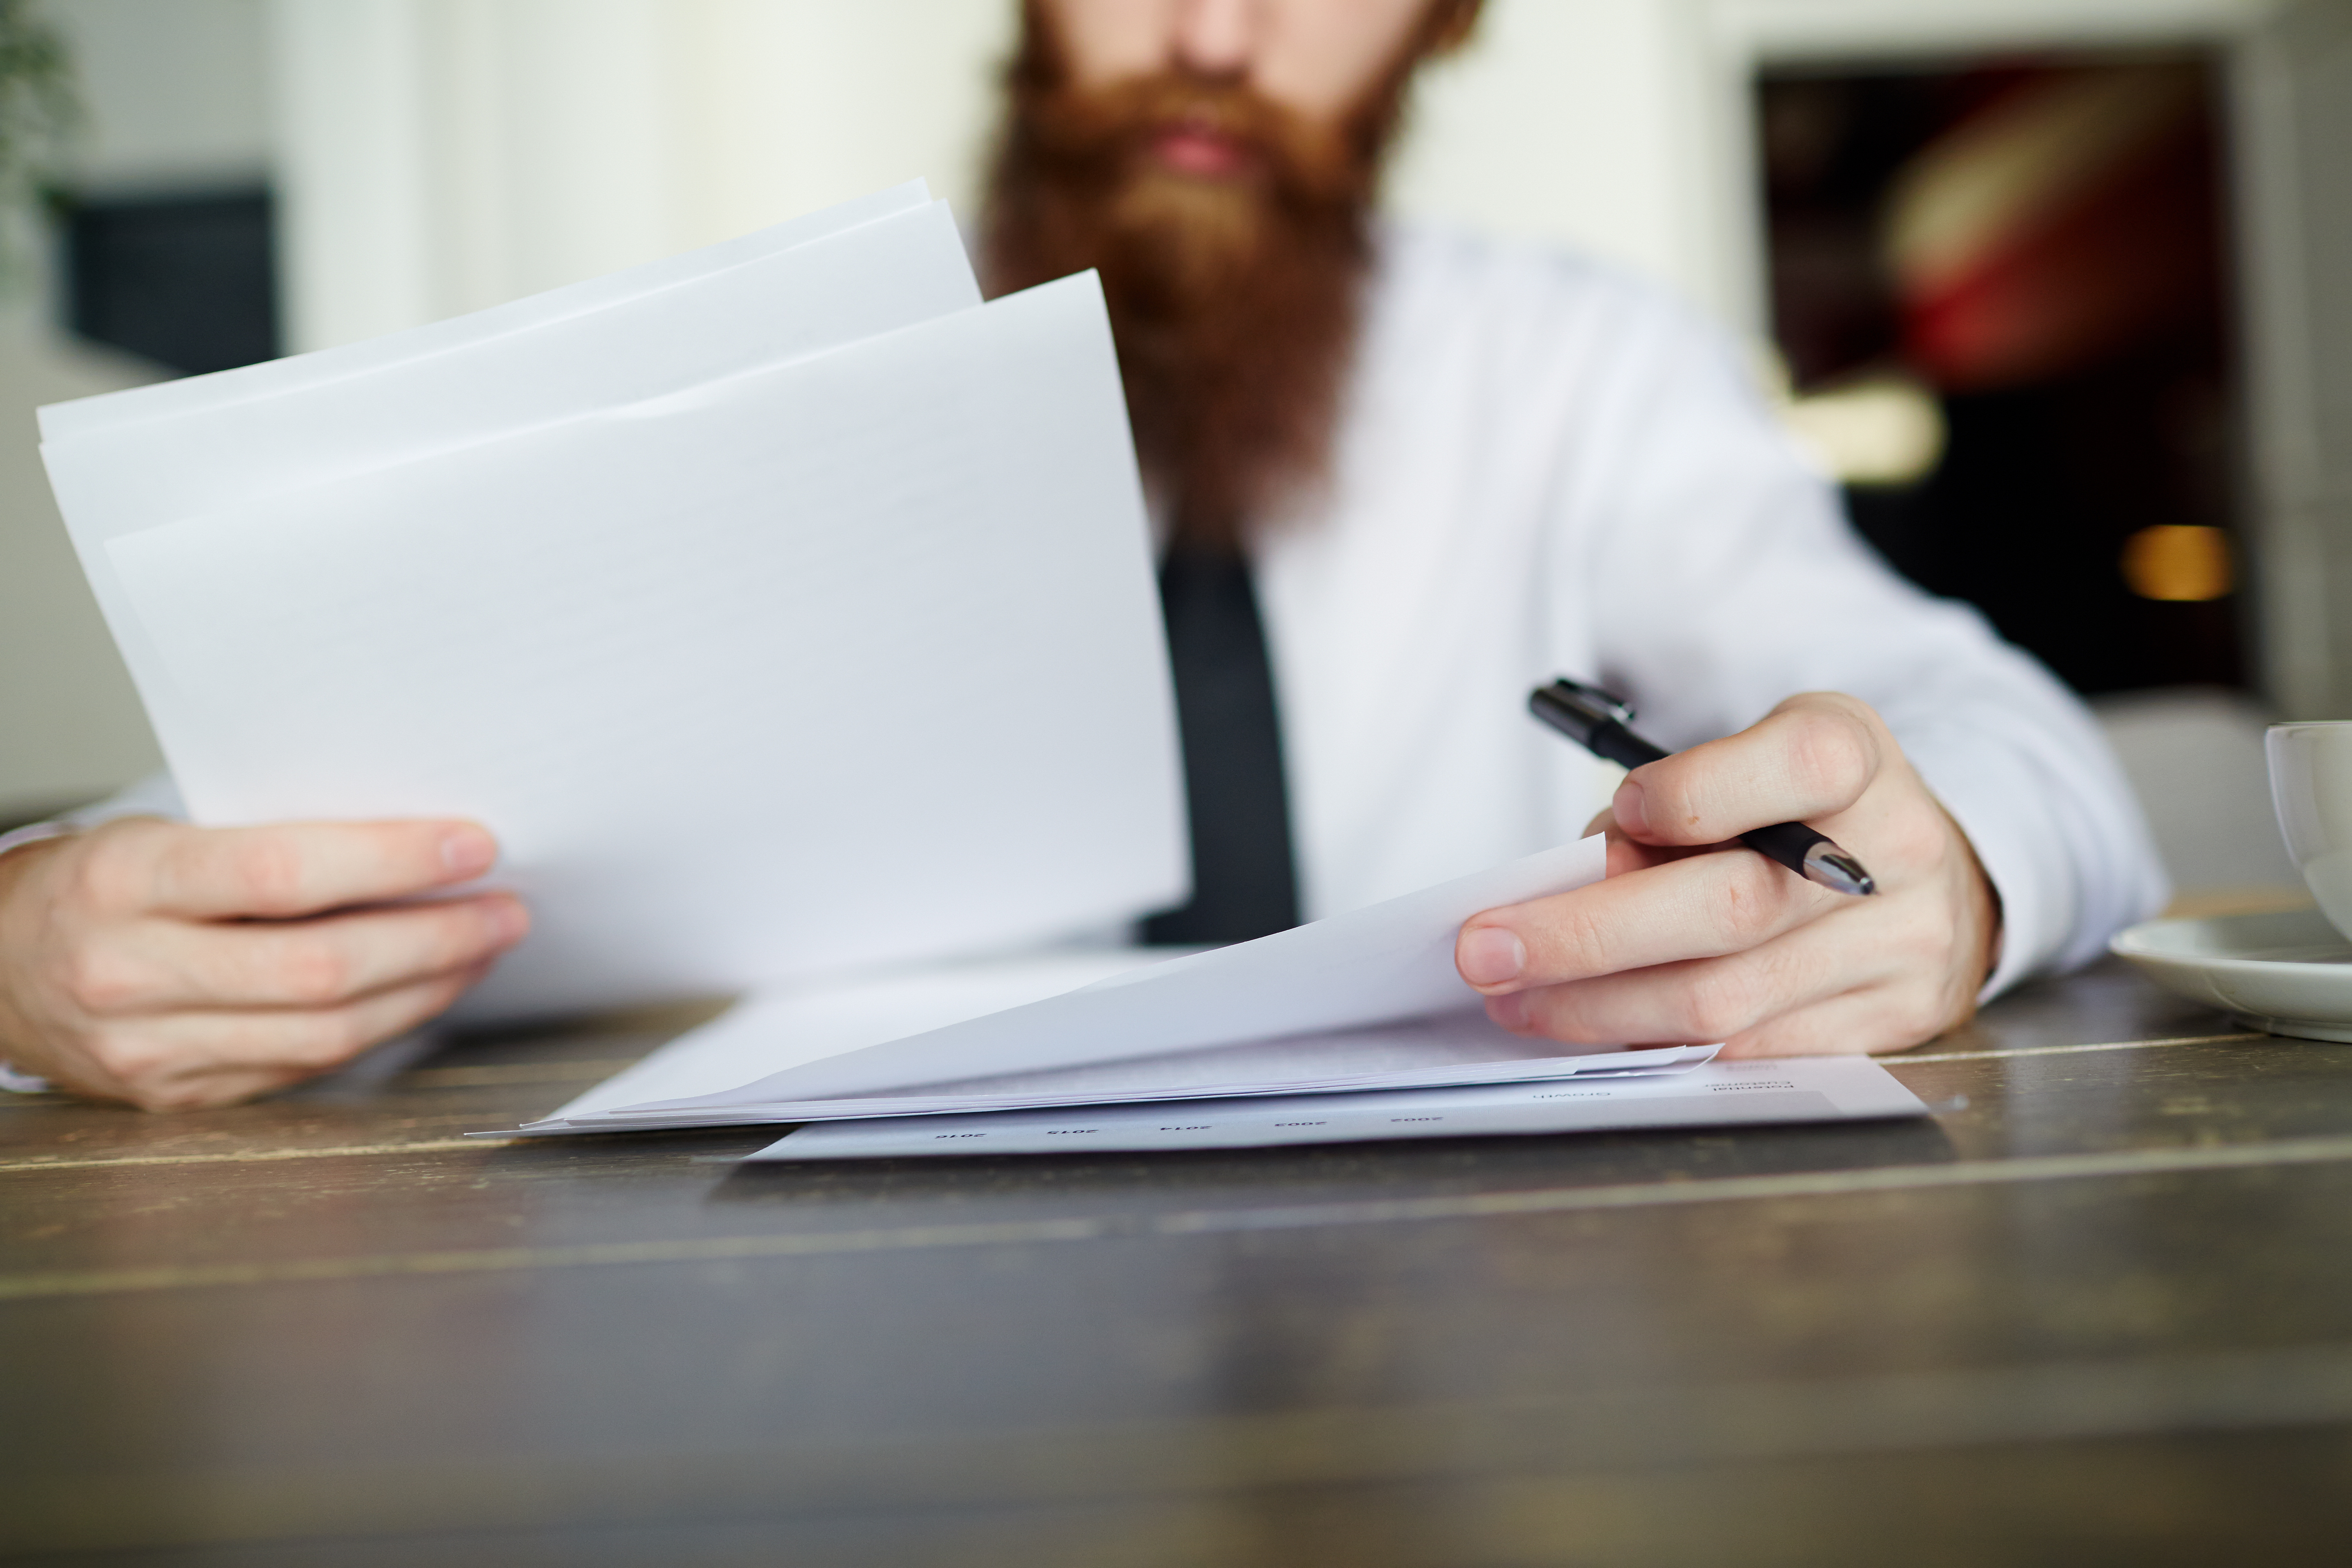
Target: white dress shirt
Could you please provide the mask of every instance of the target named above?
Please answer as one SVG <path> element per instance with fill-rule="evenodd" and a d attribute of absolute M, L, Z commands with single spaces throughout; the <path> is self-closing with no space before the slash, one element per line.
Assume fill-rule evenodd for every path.
<path fill-rule="evenodd" d="M 1281 713 L 1304 915 L 1315 919 L 1571 838 L 1608 799 L 1604 775 L 1582 752 L 1529 720 L 1526 692 L 1555 673 L 1599 681 L 1635 703 L 1647 738 L 1675 748 L 1746 728 L 1792 692 L 1839 689 L 1872 702 L 1974 845 L 2002 901 L 2003 948 L 1988 992 L 2095 958 L 2112 931 L 2161 907 L 2164 876 L 2137 805 L 2086 710 L 2034 660 L 1997 639 L 1972 609 L 1930 598 L 1896 577 L 1847 527 L 1833 491 L 1788 439 L 1727 342 L 1650 288 L 1586 261 L 1410 226 L 1384 233 L 1328 493 L 1265 530 L 1257 554 L 1259 588 Z"/>
<path fill-rule="evenodd" d="M 1303 916 L 1318 919 L 1570 839 L 1609 798 L 1610 773 L 1526 714 L 1527 690 L 1557 673 L 1599 681 L 1634 702 L 1644 735 L 1672 748 L 1740 730 L 1799 690 L 1840 689 L 1874 704 L 1974 846 L 2001 900 L 2004 944 L 1986 993 L 2090 961 L 2117 928 L 2155 912 L 2166 899 L 2163 874 L 2137 805 L 2088 714 L 2036 661 L 1996 638 L 1974 611 L 1908 586 L 1850 532 L 1832 489 L 1788 439 L 1725 341 L 1654 289 L 1588 261 L 1402 225 L 1383 230 L 1328 483 L 1261 530 L 1254 552 L 1279 711 Z M 178 807 L 168 780 L 151 780 L 67 824 Z"/>

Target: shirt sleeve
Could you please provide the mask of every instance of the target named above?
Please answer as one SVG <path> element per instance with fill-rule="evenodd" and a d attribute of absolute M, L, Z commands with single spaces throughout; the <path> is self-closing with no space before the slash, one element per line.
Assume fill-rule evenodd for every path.
<path fill-rule="evenodd" d="M 179 793 L 169 773 L 159 773 L 139 781 L 113 796 L 55 818 L 0 835 L 0 857 L 20 847 L 91 827 L 107 821 L 131 816 L 159 816 L 184 821 L 186 813 Z M 0 1092 L 43 1093 L 51 1087 L 45 1079 L 18 1070 L 0 1058 Z"/>
<path fill-rule="evenodd" d="M 1748 726 L 1793 692 L 1837 689 L 1872 703 L 1971 843 L 2001 903 L 2002 944 L 1987 998 L 2032 975 L 2070 970 L 2096 957 L 2114 931 L 2158 910 L 2168 893 L 2140 807 L 2086 709 L 2037 661 L 1998 638 L 1973 608 L 1931 597 L 1898 577 L 1850 530 L 1832 486 L 1808 466 L 1719 339 L 1654 300 L 1630 310 L 1612 344 L 1622 387 L 1574 479 L 1572 504 L 1595 521 L 1601 679 L 1622 688 L 1660 743 L 1682 747 Z"/>

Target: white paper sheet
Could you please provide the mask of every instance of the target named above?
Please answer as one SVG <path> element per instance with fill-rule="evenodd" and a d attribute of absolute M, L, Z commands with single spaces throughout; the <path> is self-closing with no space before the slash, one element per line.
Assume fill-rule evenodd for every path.
<path fill-rule="evenodd" d="M 52 485 L 96 596 L 166 750 L 175 760 L 200 752 L 206 736 L 175 728 L 185 711 L 164 663 L 118 581 L 109 542 L 158 525 L 226 510 L 543 424 L 639 402 L 751 369 L 778 364 L 980 304 L 978 290 L 946 203 L 927 203 L 784 242 L 774 229 L 725 267 L 712 264 L 712 251 L 731 255 L 747 241 L 656 264 L 650 268 L 367 344 L 46 409 L 60 433 L 42 447 Z M 93 421 L 91 409 L 183 388 L 169 414 Z M 432 350 L 388 357 L 384 343 L 430 338 Z"/>
<path fill-rule="evenodd" d="M 757 987 L 812 973 L 1017 944 L 1181 899 L 1187 866 L 1174 719 L 1142 505 L 1100 289 L 1090 274 L 690 392 L 552 424 L 117 539 L 108 547 L 128 598 L 171 675 L 158 727 L 190 809 L 202 823 L 457 815 L 487 821 L 509 852 L 501 876 L 531 898 L 536 932 L 477 994 L 475 1016 Z"/>
<path fill-rule="evenodd" d="M 855 981 L 821 981 L 742 1000 L 722 1016 L 672 1040 L 631 1067 L 568 1102 L 535 1126 L 589 1120 L 623 1105 L 720 1094 L 791 1065 L 903 1037 L 1080 988 L 1116 973 L 1166 960 L 1172 950 L 1122 947 L 1045 952 L 902 972 Z"/>
<path fill-rule="evenodd" d="M 748 1104 L 693 1104 L 667 1110 L 614 1110 L 562 1115 L 520 1130 L 532 1136 L 974 1112 L 1044 1108 L 1381 1090 L 1456 1085 L 1645 1076 L 1687 1071 L 1713 1058 L 1719 1047 L 1705 1046 L 1591 1050 L 1564 1056 L 1559 1044 L 1511 1036 L 1476 1012 L 1131 1058 L 1121 1058 L 1040 1072 L 991 1076 L 885 1094 Z"/>
<path fill-rule="evenodd" d="M 41 436 L 49 441 L 322 384 L 578 316 L 929 204 L 928 185 L 919 179 L 799 216 L 733 239 L 459 316 L 363 341 L 197 377 L 143 386 L 43 407 L 37 412 Z"/>
<path fill-rule="evenodd" d="M 1242 943 L 1126 972 L 1077 990 L 910 1037 L 811 1059 L 785 1058 L 792 1065 L 729 1093 L 612 1110 L 666 1118 L 702 1111 L 721 1115 L 758 1108 L 890 1093 L 971 1078 L 1045 1070 L 1350 1029 L 1455 1013 L 1476 1000 L 1453 965 L 1454 939 L 1462 921 L 1483 910 L 1563 891 L 1600 879 L 1605 868 L 1605 841 L 1599 835 L 1399 898 Z M 1495 1030 L 1497 1058 L 1549 1052 Z"/>
<path fill-rule="evenodd" d="M 1857 1057 L 1709 1063 L 1676 1075 L 1617 1077 L 1432 1089 L 1087 1107 L 1084 1109 L 827 1121 L 802 1127 L 749 1158 L 762 1162 L 1244 1148 L 1356 1142 L 1858 1120 L 1926 1115 L 1927 1107 L 1874 1061 Z"/>
<path fill-rule="evenodd" d="M 584 311 L 346 374 L 48 440 L 44 456 L 75 533 L 103 540 L 544 424 L 662 395 L 742 372 L 780 364 L 981 304 L 979 291 L 947 204 L 938 201 Z"/>

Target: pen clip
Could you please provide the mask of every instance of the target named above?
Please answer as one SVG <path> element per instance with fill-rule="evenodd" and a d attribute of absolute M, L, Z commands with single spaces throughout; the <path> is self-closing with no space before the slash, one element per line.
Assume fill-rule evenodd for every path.
<path fill-rule="evenodd" d="M 1636 716 L 1634 709 L 1622 700 L 1604 689 L 1563 677 L 1554 679 L 1549 689 L 1560 700 L 1572 706 L 1595 723 L 1612 721 L 1628 726 Z"/>

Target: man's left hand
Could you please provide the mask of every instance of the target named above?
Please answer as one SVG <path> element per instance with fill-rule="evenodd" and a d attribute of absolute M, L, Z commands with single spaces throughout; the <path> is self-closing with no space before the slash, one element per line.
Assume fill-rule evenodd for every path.
<path fill-rule="evenodd" d="M 1474 916 L 1457 937 L 1456 963 L 1497 1022 L 1517 1033 L 1577 1044 L 1725 1042 L 1727 1057 L 1887 1052 L 1914 1046 L 1966 1021 L 1998 952 L 1999 903 L 1969 841 L 1910 766 L 1885 725 L 1866 703 L 1839 693 L 1792 697 L 1754 727 L 1633 771 L 1591 830 L 1608 832 L 1607 879 L 1581 889 Z M 1853 854 L 1872 873 L 1879 891 L 1861 898 L 1832 893 L 1735 842 L 1738 833 L 1788 820 L 1808 823 Z"/>

